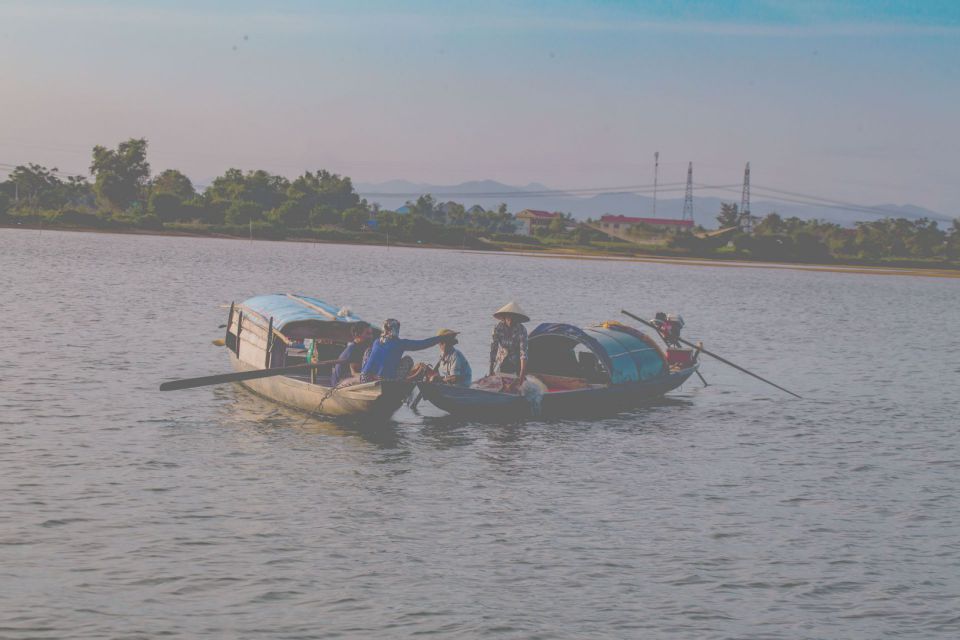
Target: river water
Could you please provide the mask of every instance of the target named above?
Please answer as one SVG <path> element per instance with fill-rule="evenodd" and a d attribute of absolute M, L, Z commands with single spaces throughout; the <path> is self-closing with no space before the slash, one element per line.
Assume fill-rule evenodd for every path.
<path fill-rule="evenodd" d="M 469 638 L 956 638 L 960 632 L 960 447 L 957 433 L 960 411 L 960 280 L 767 269 L 545 259 L 450 251 L 0 229 L 3 326 L 0 341 L 0 638 L 387 638 L 425 634 Z M 403 407 L 390 425 L 375 429 L 330 424 L 282 409 L 231 385 L 159 394 L 160 381 L 227 371 L 224 349 L 212 346 L 230 302 L 263 292 L 313 294 L 375 321 L 397 317 L 404 337 L 426 337 L 442 326 L 462 331 L 461 348 L 482 376 L 494 310 L 513 298 L 537 321 L 584 323 L 618 318 L 621 307 L 648 316 L 660 308 L 684 313 L 686 336 L 804 396 L 800 401 L 708 359 L 702 369 L 711 386 L 690 381 L 663 403 L 606 419 L 498 425 L 456 422 L 423 402 L 420 416 Z"/>

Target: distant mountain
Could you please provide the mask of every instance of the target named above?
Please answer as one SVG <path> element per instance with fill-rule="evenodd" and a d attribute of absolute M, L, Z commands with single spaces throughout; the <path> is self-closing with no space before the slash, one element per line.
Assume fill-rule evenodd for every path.
<path fill-rule="evenodd" d="M 528 208 L 569 213 L 578 219 L 597 218 L 605 214 L 619 214 L 631 216 L 652 217 L 654 213 L 654 202 L 652 197 L 630 193 L 612 193 L 581 197 L 550 193 L 553 189 L 538 183 L 531 183 L 525 186 L 514 186 L 491 180 L 473 181 L 452 185 L 436 185 L 396 180 L 381 183 L 356 183 L 355 188 L 361 196 L 388 209 L 395 209 L 423 194 L 430 194 L 439 202 L 454 200 L 468 207 L 478 204 L 489 210 L 505 202 L 512 213 Z M 949 222 L 951 217 L 914 205 L 867 205 L 877 213 L 832 207 L 768 201 L 756 199 L 751 202 L 752 214 L 761 217 L 774 211 L 785 217 L 798 217 L 802 219 L 819 219 L 851 227 L 854 222 L 881 218 L 885 216 L 915 219 L 924 217 L 943 222 Z M 694 220 L 708 229 L 717 226 L 716 218 L 722 202 L 739 202 L 739 197 L 733 193 L 730 198 L 694 197 Z M 656 217 L 681 218 L 683 207 L 683 199 L 656 199 Z"/>

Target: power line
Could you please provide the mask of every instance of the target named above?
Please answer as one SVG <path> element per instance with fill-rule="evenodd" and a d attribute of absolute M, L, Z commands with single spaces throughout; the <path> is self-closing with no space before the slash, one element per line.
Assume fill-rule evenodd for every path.
<path fill-rule="evenodd" d="M 555 195 L 582 196 L 624 193 L 645 193 L 654 191 L 654 184 L 608 187 L 577 188 L 565 189 L 551 189 L 535 191 L 466 192 L 441 192 L 424 190 L 413 192 L 359 192 L 363 196 L 368 198 L 379 197 L 417 197 L 428 194 L 437 197 L 461 197 L 486 198 L 507 197 L 511 198 L 520 197 L 539 197 Z M 679 190 L 683 189 L 684 182 L 677 182 L 656 185 L 657 192 L 664 191 Z"/>
<path fill-rule="evenodd" d="M 783 193 L 783 190 L 769 188 L 754 184 L 752 190 L 761 192 L 762 197 L 779 202 L 816 206 L 833 209 L 845 210 L 876 215 L 889 216 L 894 215 L 896 212 L 877 207 L 871 207 L 840 202 L 803 194 L 797 194 L 798 197 L 786 197 L 777 193 Z M 736 193 L 735 189 L 724 187 L 714 187 L 720 190 Z M 702 186 L 701 188 L 707 189 L 710 187 Z"/>

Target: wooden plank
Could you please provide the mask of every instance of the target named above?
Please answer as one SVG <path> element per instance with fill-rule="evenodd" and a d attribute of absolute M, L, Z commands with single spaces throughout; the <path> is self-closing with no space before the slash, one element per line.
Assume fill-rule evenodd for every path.
<path fill-rule="evenodd" d="M 266 351 L 266 341 L 260 337 L 249 333 L 245 331 L 242 336 L 240 340 L 245 343 L 254 347 L 262 351 Z"/>
<path fill-rule="evenodd" d="M 264 354 L 264 350 L 263 346 L 254 344 L 243 338 L 240 343 L 238 359 L 254 367 L 259 369 L 263 362 Z"/>
<path fill-rule="evenodd" d="M 237 328 L 235 333 L 236 339 L 236 354 L 239 359 L 240 350 L 243 314 L 242 308 L 238 315 Z"/>
<path fill-rule="evenodd" d="M 233 321 L 234 309 L 234 304 L 235 303 L 231 302 L 230 309 L 228 315 L 228 321 L 226 324 L 225 341 L 226 345 L 230 336 L 230 328 Z"/>
<path fill-rule="evenodd" d="M 257 324 L 245 314 L 242 316 L 242 331 L 252 333 L 260 337 L 265 340 L 267 335 L 266 329 L 263 327 Z"/>
<path fill-rule="evenodd" d="M 267 334 L 262 324 L 258 324 L 249 318 L 245 317 L 248 321 L 244 326 L 244 331 L 249 330 L 257 333 L 265 339 Z M 270 324 L 267 319 L 255 311 L 241 305 L 237 306 L 247 315 L 262 318 L 266 324 Z M 293 342 L 279 330 L 273 328 L 273 335 L 289 346 Z"/>
<path fill-rule="evenodd" d="M 270 363 L 272 347 L 273 339 L 272 341 L 273 327 L 273 317 L 271 316 L 269 320 L 267 335 L 267 342 L 265 352 L 265 360 L 264 369 L 270 369 Z"/>
<path fill-rule="evenodd" d="M 337 316 L 324 309 L 305 300 L 298 296 L 291 294 L 286 294 L 286 297 L 298 303 L 322 314 L 334 321 L 337 321 Z"/>

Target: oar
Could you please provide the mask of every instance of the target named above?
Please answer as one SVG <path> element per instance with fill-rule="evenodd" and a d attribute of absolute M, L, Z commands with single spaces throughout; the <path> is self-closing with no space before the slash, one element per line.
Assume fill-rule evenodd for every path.
<path fill-rule="evenodd" d="M 801 396 L 762 377 L 716 354 L 701 348 L 700 351 L 736 369 L 768 384 L 797 398 L 801 398 Z M 647 326 L 656 330 L 658 328 L 650 322 L 631 313 L 621 309 L 621 313 Z M 697 346 L 678 337 L 678 341 L 693 348 Z"/>
<path fill-rule="evenodd" d="M 415 411 L 418 405 L 422 399 L 423 395 L 418 386 L 416 395 L 410 404 L 410 409 Z M 442 361 L 442 355 L 441 358 L 433 368 L 436 371 L 439 367 Z"/>
<path fill-rule="evenodd" d="M 163 383 L 159 386 L 160 391 L 169 391 L 255 379 L 306 371 L 322 366 L 347 362 L 346 360 L 329 360 L 320 362 L 284 367 L 199 377 L 170 381 Z"/>

